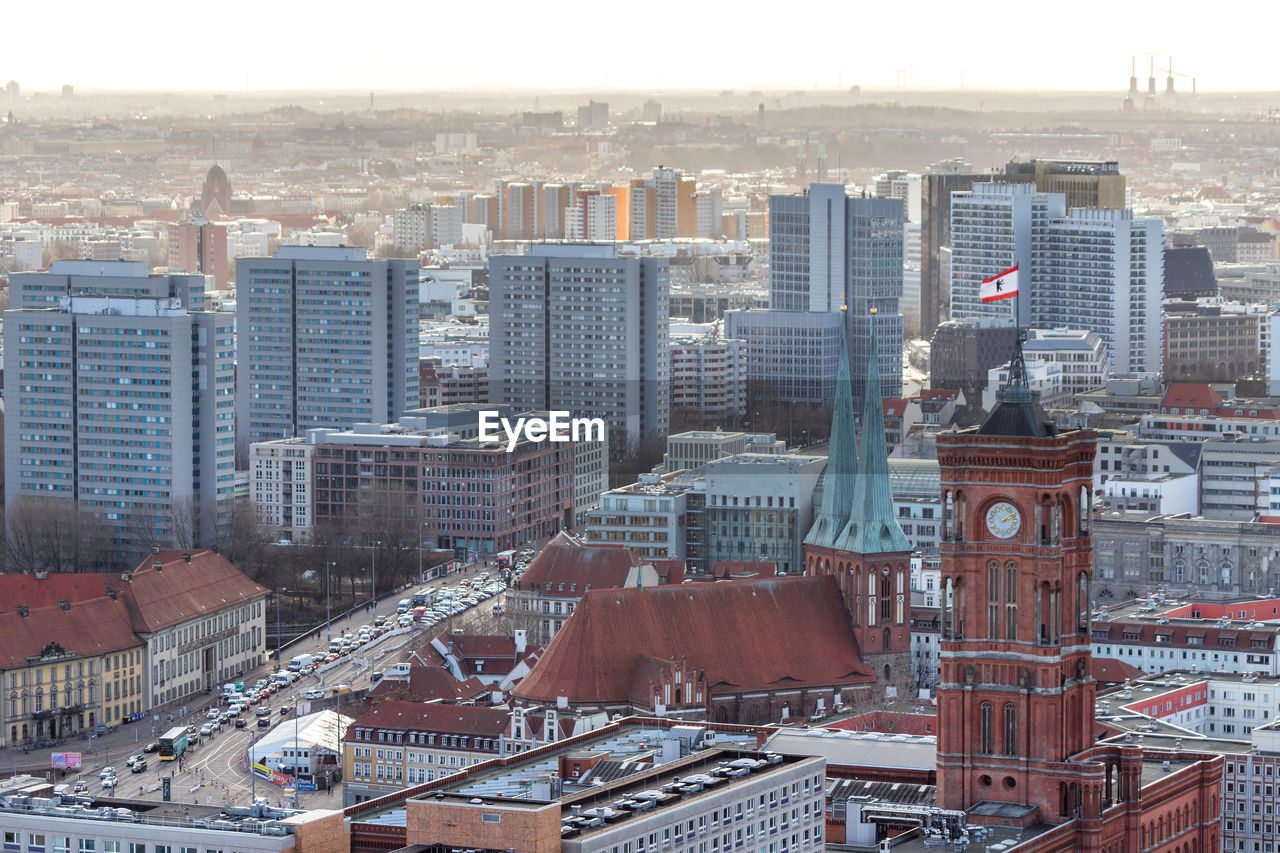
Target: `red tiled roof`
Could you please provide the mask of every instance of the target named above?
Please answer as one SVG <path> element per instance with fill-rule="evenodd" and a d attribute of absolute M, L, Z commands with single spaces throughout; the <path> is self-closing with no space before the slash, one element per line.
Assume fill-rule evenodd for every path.
<path fill-rule="evenodd" d="M 424 666 L 415 662 L 411 664 L 408 682 L 384 679 L 370 691 L 367 697 L 372 702 L 395 700 L 418 703 L 423 703 L 435 700 L 450 704 L 473 701 L 490 693 L 493 689 L 475 678 L 459 681 L 445 668 L 437 666 Z"/>
<path fill-rule="evenodd" d="M 711 575 L 719 579 L 726 579 L 736 577 L 750 577 L 769 578 L 777 575 L 777 563 L 772 561 L 715 561 Z"/>
<path fill-rule="evenodd" d="M 935 389 L 925 389 L 921 390 L 918 396 L 920 400 L 924 401 L 933 400 L 948 400 L 958 398 L 958 393 L 955 389 L 941 388 Z"/>
<path fill-rule="evenodd" d="M 29 657 L 38 657 L 51 642 L 80 656 L 90 656 L 143 646 L 143 642 L 131 630 L 129 614 L 123 600 L 113 600 L 105 595 L 92 600 L 74 602 L 65 610 L 58 606 L 32 608 L 25 618 L 15 609 L 0 613 L 0 670 L 27 666 Z"/>
<path fill-rule="evenodd" d="M 703 670 L 711 693 L 869 683 L 875 679 L 860 659 L 836 582 L 832 576 L 607 590 L 595 589 L 586 595 L 531 672 L 513 691 L 518 696 L 537 703 L 551 704 L 563 695 L 573 704 L 625 703 L 632 688 L 635 670 L 644 658 L 684 661 L 684 668 Z"/>
<path fill-rule="evenodd" d="M 348 728 L 344 740 L 350 742 L 356 741 L 355 730 L 367 728 L 401 731 L 430 732 L 488 738 L 497 738 L 507 732 L 510 712 L 506 709 L 471 706 L 389 700 L 377 704 L 357 718 Z"/>
<path fill-rule="evenodd" d="M 73 602 L 82 602 L 105 597 L 108 588 L 118 588 L 122 585 L 120 573 L 80 573 L 65 572 L 51 574 L 38 578 L 35 574 L 0 573 L 0 612 L 14 611 L 21 604 L 33 609 L 56 606 L 59 600 L 65 599 Z"/>
<path fill-rule="evenodd" d="M 1215 650 L 1226 649 L 1247 650 L 1253 648 L 1272 649 L 1278 631 L 1273 623 L 1259 629 L 1220 627 L 1206 620 L 1205 624 L 1190 624 L 1123 622 L 1093 623 L 1094 643 L 1102 642 L 1123 645 L 1156 645 L 1178 647 L 1187 647 L 1189 637 L 1197 638 L 1196 646 Z M 1102 630 L 1106 630 L 1106 637 L 1101 637 Z M 1162 641 L 1156 637 L 1167 637 Z"/>
<path fill-rule="evenodd" d="M 248 578 L 224 557 L 210 550 L 185 552 L 178 549 L 162 549 L 157 554 L 149 555 L 133 573 L 131 581 L 119 586 L 136 605 L 135 631 L 148 633 L 265 595 L 270 591 Z M 162 565 L 160 571 L 152 567 L 157 561 Z M 190 553 L 190 563 L 183 556 Z"/>
<path fill-rule="evenodd" d="M 584 544 L 562 533 L 546 544 L 514 585 L 516 589 L 552 592 L 553 583 L 556 596 L 580 597 L 589 585 L 593 589 L 607 589 L 625 585 L 631 569 L 641 563 L 632 551 L 619 545 Z"/>
<path fill-rule="evenodd" d="M 1223 398 L 1207 384 L 1181 383 L 1170 383 L 1165 390 L 1160 406 L 1161 412 L 1167 414 L 1174 408 L 1178 408 L 1181 413 L 1187 413 L 1188 408 L 1198 413 L 1201 409 L 1213 410 L 1223 402 Z"/>
<path fill-rule="evenodd" d="M 1143 670 L 1118 659 L 1095 657 L 1091 658 L 1091 676 L 1101 686 L 1108 686 L 1120 684 L 1131 678 L 1138 678 L 1146 675 Z"/>
<path fill-rule="evenodd" d="M 882 410 L 884 415 L 888 417 L 901 417 L 904 411 L 907 403 L 906 399 L 896 398 L 882 400 Z"/>

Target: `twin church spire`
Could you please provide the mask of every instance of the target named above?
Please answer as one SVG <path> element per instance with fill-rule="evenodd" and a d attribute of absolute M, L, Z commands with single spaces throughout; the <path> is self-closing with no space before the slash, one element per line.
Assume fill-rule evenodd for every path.
<path fill-rule="evenodd" d="M 888 471 L 887 448 L 884 429 L 876 330 L 876 308 L 872 309 L 860 442 L 855 443 L 846 323 L 842 322 L 842 344 L 837 377 L 828 463 L 823 476 L 822 505 L 804 544 L 864 555 L 910 552 L 911 546 L 895 517 Z"/>

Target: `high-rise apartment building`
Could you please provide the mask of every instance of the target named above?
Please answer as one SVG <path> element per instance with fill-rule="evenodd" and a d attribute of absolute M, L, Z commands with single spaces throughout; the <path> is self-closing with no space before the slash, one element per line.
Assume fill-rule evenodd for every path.
<path fill-rule="evenodd" d="M 11 512 L 26 499 L 74 504 L 102 539 L 104 563 L 127 567 L 154 544 L 183 547 L 212 542 L 229 516 L 234 494 L 234 318 L 230 314 L 189 311 L 179 296 L 80 295 L 63 295 L 55 307 L 13 309 L 4 314 L 4 340 L 7 418 L 5 422 L 6 504 Z M 148 281 L 144 264 L 139 284 Z"/>
<path fill-rule="evenodd" d="M 698 235 L 698 202 L 696 197 L 697 183 L 695 178 L 682 175 L 678 170 L 660 165 L 654 169 L 650 177 L 633 179 L 630 185 L 629 212 L 630 218 L 629 239 L 635 240 L 652 239 L 670 239 L 682 237 L 694 237 Z"/>
<path fill-rule="evenodd" d="M 228 265 L 228 226 L 224 223 L 212 223 L 201 217 L 167 224 L 169 254 L 168 266 L 171 271 L 193 272 L 211 275 L 218 290 L 226 288 L 230 281 Z"/>
<path fill-rule="evenodd" d="M 56 260 L 47 272 L 13 273 L 10 278 L 10 305 L 14 308 L 59 308 L 64 296 L 88 296 L 161 299 L 178 298 L 182 306 L 191 311 L 204 311 L 208 279 L 202 274 L 164 273 L 149 274 L 147 262 L 140 261 L 126 261 Z"/>
<path fill-rule="evenodd" d="M 411 253 L 446 245 L 458 245 L 462 240 L 463 208 L 453 204 L 413 204 L 392 213 L 392 242 L 398 251 Z"/>
<path fill-rule="evenodd" d="M 1049 219 L 1066 215 L 1065 197 L 1060 194 L 1039 193 L 1031 184 L 1002 184 L 986 182 L 973 184 L 969 190 L 953 192 L 951 203 L 951 260 L 950 315 L 953 320 L 974 320 L 991 317 L 1014 319 L 1014 309 L 1023 328 L 1031 325 L 1033 293 L 1037 283 L 1032 258 L 1034 240 L 1045 232 Z M 982 280 L 1015 266 L 1019 266 L 1019 295 L 1015 299 L 983 304 L 979 298 Z"/>
<path fill-rule="evenodd" d="M 973 166 L 957 158 L 932 165 L 921 178 L 921 252 L 920 317 L 922 338 L 930 338 L 938 324 L 948 319 L 959 319 L 949 315 L 949 278 L 942 253 L 951 243 L 951 193 L 957 191 L 968 191 L 973 183 L 1034 184 L 1038 192 L 1064 193 L 1067 208 L 1086 207 L 1117 209 L 1125 207 L 1125 181 L 1115 161 L 1081 161 L 1033 160 L 1026 163 L 1009 163 L 1003 174 L 991 174 L 974 171 Z"/>
<path fill-rule="evenodd" d="M 389 423 L 418 403 L 418 267 L 415 260 L 369 258 L 364 248 L 283 246 L 270 258 L 242 258 L 237 261 L 238 316 L 236 405 L 238 416 L 237 441 L 243 444 L 302 435 L 310 428 L 347 429 L 357 423 Z"/>
<path fill-rule="evenodd" d="M 580 416 L 605 418 L 614 450 L 650 435 L 666 435 L 669 417 L 670 351 L 668 336 L 669 284 L 668 260 L 661 258 L 619 256 L 616 246 L 569 244 L 536 244 L 525 254 L 490 257 L 490 400 L 495 403 L 509 403 L 524 409 L 569 411 Z"/>
<path fill-rule="evenodd" d="M 1107 344 L 1116 373 L 1159 372 L 1162 354 L 1161 315 L 1163 271 L 1162 222 L 1157 218 L 1135 218 L 1129 210 L 1068 209 L 1064 193 L 1044 193 L 1027 184 L 976 183 L 969 191 L 954 192 L 951 211 L 951 316 L 959 321 L 998 317 L 1012 319 L 1015 306 L 1022 327 L 1056 328 L 1067 327 L 1096 332 Z M 1014 299 L 983 305 L 979 296 L 982 279 L 1018 265 L 1020 294 Z"/>
<path fill-rule="evenodd" d="M 1162 368 L 1163 342 L 1161 309 L 1163 298 L 1163 221 L 1157 217 L 1134 217 L 1128 209 L 1071 209 L 1067 216 L 1051 219 L 1034 252 L 1031 303 L 1032 320 L 1038 328 L 1067 327 L 1094 331 L 1107 343 L 1116 373 L 1158 373 Z"/>

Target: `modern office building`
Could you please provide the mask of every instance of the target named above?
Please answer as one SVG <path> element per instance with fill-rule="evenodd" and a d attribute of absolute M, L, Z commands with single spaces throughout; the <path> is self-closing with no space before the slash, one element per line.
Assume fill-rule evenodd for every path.
<path fill-rule="evenodd" d="M 989 368 L 1005 363 L 1013 353 L 1015 329 L 994 317 L 980 320 L 948 321 L 937 325 L 932 338 L 930 357 L 930 386 L 935 389 L 948 389 L 963 393 L 967 401 L 977 405 L 987 384 Z"/>
<path fill-rule="evenodd" d="M 1038 192 L 1064 194 L 1068 209 L 1095 208 L 1118 210 L 1127 207 L 1126 178 L 1120 173 L 1118 161 L 1059 160 L 1033 159 L 1025 162 L 1012 161 L 1005 166 L 1005 177 L 1031 178 Z"/>
<path fill-rule="evenodd" d="M 533 442 L 523 438 L 509 451 L 506 440 L 484 440 L 478 437 L 478 412 L 488 406 L 460 405 L 407 413 L 397 424 L 360 424 L 350 431 L 312 430 L 303 438 L 256 443 L 250 447 L 251 467 L 250 495 L 263 520 L 278 527 L 276 536 L 298 542 L 310 541 L 317 525 L 350 525 L 369 512 L 392 516 L 412 544 L 419 526 L 425 539 L 444 549 L 461 548 L 491 554 L 542 539 L 572 525 L 575 499 L 595 501 L 607 485 L 607 467 L 602 441 Z M 502 417 L 517 417 L 508 406 L 498 409 Z"/>
<path fill-rule="evenodd" d="M 882 397 L 894 398 L 901 394 L 902 316 L 898 307 L 903 285 L 904 224 L 901 199 L 850 198 L 841 184 L 813 184 L 805 193 L 769 197 L 770 256 L 770 308 L 766 311 L 725 311 L 726 336 L 747 341 L 747 380 L 765 389 L 772 399 L 811 404 L 829 403 L 833 397 L 842 322 L 846 327 L 854 397 L 861 400 L 870 342 L 870 308 L 878 309 L 878 354 Z"/>
<path fill-rule="evenodd" d="M 616 453 L 648 436 L 666 435 L 669 419 L 671 358 L 668 340 L 669 268 L 666 258 L 620 256 L 615 245 L 535 244 L 523 255 L 503 255 L 490 257 L 490 400 L 524 409 L 569 411 L 576 416 L 604 418 L 608 427 L 610 446 Z"/>
<path fill-rule="evenodd" d="M 230 514 L 233 497 L 235 420 L 234 399 L 234 318 L 229 314 L 187 310 L 180 295 L 159 297 L 63 295 L 57 307 L 15 309 L 5 313 L 4 336 L 7 417 L 5 422 L 6 502 L 12 522 L 18 504 L 46 500 L 75 505 L 105 538 L 103 556 L 106 566 L 124 567 L 153 544 L 186 546 L 213 541 Z M 141 286 L 156 282 L 142 267 Z"/>
<path fill-rule="evenodd" d="M 1029 329 L 1023 348 L 1029 360 L 1037 360 L 1061 365 L 1061 384 L 1064 392 L 1074 394 L 1101 388 L 1111 373 L 1111 360 L 1108 348 L 1102 337 L 1094 331 L 1073 328 Z M 1013 352 L 1011 346 L 1007 352 Z"/>
<path fill-rule="evenodd" d="M 747 396 L 746 345 L 744 341 L 733 339 L 686 338 L 671 342 L 671 408 L 738 417 L 745 416 Z"/>
<path fill-rule="evenodd" d="M 237 261 L 237 442 L 243 444 L 302 435 L 314 428 L 347 429 L 357 423 L 389 423 L 419 402 L 418 343 L 418 264 L 414 260 L 368 258 L 364 248 L 281 246 L 272 258 L 242 258 Z"/>
<path fill-rule="evenodd" d="M 827 461 L 825 457 L 746 453 L 709 462 L 706 467 L 706 567 L 712 570 L 717 562 L 773 562 L 781 575 L 803 573 L 802 546 L 814 518 L 813 494 Z"/>

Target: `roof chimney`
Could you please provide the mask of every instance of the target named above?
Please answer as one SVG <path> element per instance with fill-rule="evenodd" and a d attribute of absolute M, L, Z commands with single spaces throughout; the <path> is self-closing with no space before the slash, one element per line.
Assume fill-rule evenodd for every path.
<path fill-rule="evenodd" d="M 126 571 L 121 573 L 121 580 L 126 583 L 130 582 L 132 577 L 132 571 Z"/>
<path fill-rule="evenodd" d="M 188 552 L 184 552 L 182 556 L 186 563 L 191 564 L 191 554 Z"/>
<path fill-rule="evenodd" d="M 161 573 L 163 569 L 163 565 L 161 561 L 156 560 L 152 562 L 152 567 L 157 573 Z"/>
<path fill-rule="evenodd" d="M 61 609 L 65 611 L 69 611 L 71 603 L 69 599 L 64 598 L 58 600 L 58 605 Z"/>
<path fill-rule="evenodd" d="M 151 552 L 154 556 L 154 554 L 158 554 L 160 549 L 159 548 L 158 544 L 153 544 Z"/>
<path fill-rule="evenodd" d="M 112 600 L 118 600 L 118 591 L 113 588 L 108 588 L 107 593 L 108 597 Z"/>
<path fill-rule="evenodd" d="M 29 612 L 28 606 L 24 604 L 20 604 L 17 608 L 19 615 L 24 618 L 28 616 Z"/>
<path fill-rule="evenodd" d="M 34 573 L 35 580 L 47 580 L 49 576 L 49 572 L 46 570 L 39 570 Z"/>

